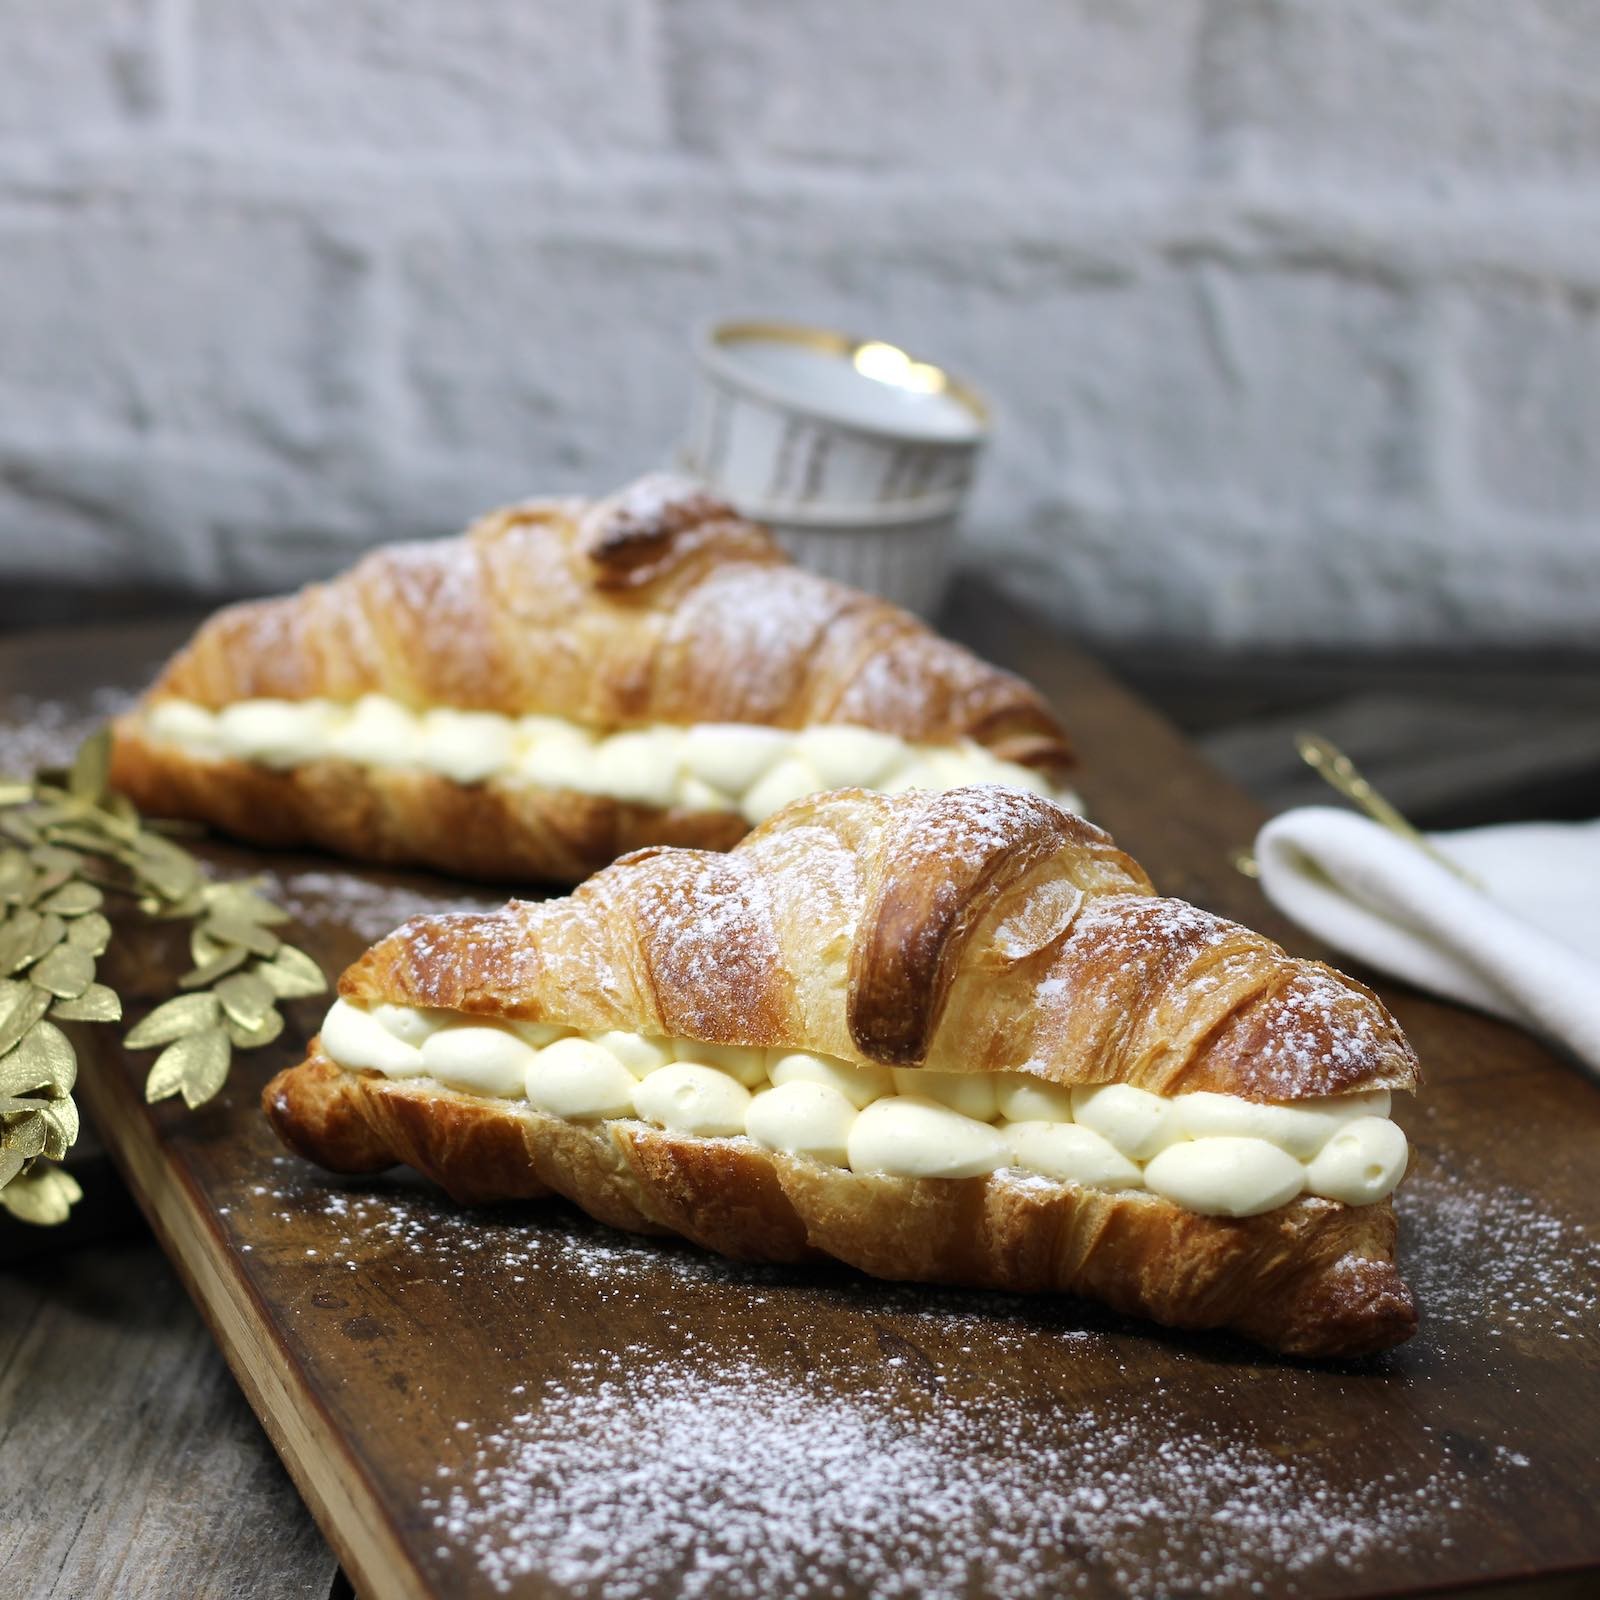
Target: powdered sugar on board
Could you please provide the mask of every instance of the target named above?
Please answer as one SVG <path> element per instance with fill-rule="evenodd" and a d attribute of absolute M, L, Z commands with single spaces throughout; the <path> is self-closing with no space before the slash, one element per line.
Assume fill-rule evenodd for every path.
<path fill-rule="evenodd" d="M 1435 1338 L 1482 1348 L 1509 1339 L 1570 1340 L 1593 1334 L 1600 1316 L 1600 1239 L 1543 1208 L 1534 1197 L 1469 1173 L 1455 1174 L 1433 1168 L 1411 1174 L 1395 1196 L 1404 1239 L 1402 1263 Z"/>
<path fill-rule="evenodd" d="M 440 1587 L 450 1593 L 470 1575 L 495 1591 L 629 1597 L 811 1595 L 1325 1594 L 1365 1588 L 1409 1553 L 1422 1573 L 1468 1529 L 1489 1520 L 1530 1470 L 1529 1440 L 1450 1413 L 1454 1385 L 1416 1382 L 1426 1372 L 1500 1367 L 1512 1341 L 1592 1334 L 1596 1249 L 1582 1230 L 1475 1174 L 1442 1174 L 1425 1161 L 1402 1191 L 1402 1264 L 1415 1283 L 1424 1318 L 1418 1338 L 1386 1359 L 1340 1372 L 1279 1362 L 1229 1342 L 1173 1339 L 1083 1303 L 881 1284 L 844 1271 L 742 1266 L 677 1243 L 619 1235 L 555 1203 L 472 1213 L 405 1178 L 341 1184 L 282 1156 L 252 1202 L 297 1242 L 310 1219 L 326 1224 L 315 1270 L 373 1290 L 392 1311 L 471 1296 L 492 1264 L 494 1295 L 455 1312 L 493 1325 L 499 1342 L 525 1353 L 470 1406 L 438 1394 L 438 1467 L 408 1489 L 433 1532 Z M 575 1319 L 587 1330 L 580 1359 L 551 1370 L 543 1329 Z M 1019 1368 L 1050 1375 L 1047 1400 L 1017 1407 Z M 845 1326 L 816 1314 L 820 1300 L 850 1308 Z M 653 1332 L 643 1343 L 631 1308 L 649 1310 Z M 1226 1427 L 1215 1426 L 1215 1394 L 1231 1396 Z M 1126 1374 L 1167 1371 L 1130 1388 Z"/>
<path fill-rule="evenodd" d="M 877 1596 L 1053 1595 L 1091 1582 L 1072 1557 L 1137 1594 L 1248 1590 L 1251 1572 L 1274 1569 L 1285 1591 L 1299 1571 L 1356 1564 L 1377 1544 L 1439 1534 L 1435 1506 L 1460 1508 L 1472 1490 L 1466 1475 L 1451 1466 L 1426 1472 L 1419 1482 L 1374 1481 L 1355 1494 L 1336 1488 L 1313 1459 L 1285 1458 L 1244 1425 L 1225 1437 L 1189 1432 L 1180 1403 L 1155 1396 L 1148 1408 L 1063 1402 L 1045 1412 L 1016 1413 L 1000 1383 L 949 1404 L 936 1394 L 906 1398 L 895 1381 L 864 1395 L 822 1381 L 802 1385 L 748 1362 L 687 1358 L 642 1364 L 628 1351 L 609 1354 L 566 1381 L 547 1383 L 505 1425 L 482 1436 L 471 1471 L 456 1481 L 446 1473 L 422 1498 L 446 1547 L 467 1547 L 498 1590 L 535 1575 L 575 1595 L 764 1595 L 869 1592 Z M 1145 1553 L 1152 1521 L 1165 1535 L 1154 1567 Z"/>
<path fill-rule="evenodd" d="M 38 700 L 21 694 L 0 702 L 0 777 L 27 778 L 42 766 L 58 766 L 69 762 L 80 744 L 108 721 L 129 707 L 137 696 L 129 689 L 105 686 L 65 699 Z"/>
<path fill-rule="evenodd" d="M 304 925 L 339 923 L 368 943 L 376 942 L 413 917 L 463 911 L 489 911 L 503 906 L 507 894 L 486 888 L 481 891 L 455 884 L 424 887 L 417 883 L 382 882 L 331 865 L 327 867 L 282 870 L 271 868 L 259 874 L 266 894 Z"/>

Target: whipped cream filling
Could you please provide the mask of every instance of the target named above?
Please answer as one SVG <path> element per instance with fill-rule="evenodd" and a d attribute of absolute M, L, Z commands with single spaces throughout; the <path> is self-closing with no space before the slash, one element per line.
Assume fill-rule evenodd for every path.
<path fill-rule="evenodd" d="M 1165 1097 L 1124 1084 L 1060 1087 L 1021 1073 L 944 1073 L 861 1064 L 808 1052 L 657 1039 L 621 1031 L 593 1033 L 382 1004 L 366 1008 L 339 1000 L 320 1030 L 322 1050 L 337 1065 L 398 1078 L 428 1078 L 460 1091 L 522 1101 L 563 1119 L 586 1121 L 633 1117 L 671 1131 L 705 1137 L 748 1137 L 759 1145 L 859 1172 L 918 1178 L 966 1178 L 1008 1170 L 1102 1190 L 1147 1190 L 1195 1213 L 1238 1218 L 1272 1210 L 1304 1192 L 1355 1206 L 1377 1203 L 1392 1191 L 1405 1173 L 1409 1150 L 1383 1090 L 1272 1104 L 1204 1091 Z"/>
<path fill-rule="evenodd" d="M 591 794 L 654 807 L 737 812 L 754 825 L 801 796 L 828 789 L 857 786 L 892 793 L 910 789 L 947 789 L 975 783 L 1003 784 L 1061 798 L 1039 771 L 1001 759 L 971 739 L 948 745 L 918 744 L 868 728 L 824 723 L 794 730 L 743 724 L 656 725 L 604 733 L 552 715 L 509 716 L 441 708 L 417 713 L 382 695 L 367 695 L 350 705 L 322 699 L 239 701 L 214 712 L 180 698 L 157 701 L 143 714 L 148 737 L 200 758 L 236 758 L 283 770 L 320 760 L 346 760 L 367 766 L 424 769 L 463 784 L 488 782 Z"/>

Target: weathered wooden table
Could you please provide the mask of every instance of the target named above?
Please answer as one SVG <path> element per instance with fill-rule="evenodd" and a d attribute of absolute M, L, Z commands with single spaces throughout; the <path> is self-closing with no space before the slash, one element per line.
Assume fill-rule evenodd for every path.
<path fill-rule="evenodd" d="M 50 1254 L 0 1277 L 0 1592 L 23 1595 L 220 1594 L 338 1596 L 350 1590 L 170 1270 L 130 1216 L 128 1237 Z M 40 634 L 0 644 L 0 770 L 64 753 L 78 731 L 106 713 L 186 630 L 181 626 Z M 1184 819 L 1195 792 L 1193 767 L 1180 766 L 1154 776 L 1147 799 L 1109 820 L 1168 888 L 1283 931 L 1211 849 L 1219 818 Z M 1058 702 L 1089 748 L 1111 749 L 1122 719 L 1141 716 L 1091 666 L 986 596 L 973 594 L 957 612 L 954 626 L 993 658 L 1028 671 Z M 89 1179 L 98 1210 L 85 1223 L 103 1230 L 110 1198 L 121 1194 L 108 1171 L 94 1170 Z M 1549 1573 L 1537 1585 L 1540 1595 L 1589 1593 L 1593 1577 Z M 1246 843 L 1256 812 L 1241 796 L 1228 799 L 1225 825 Z M 1538 1219 L 1513 1218 L 1524 1249 Z M 1196 871 L 1194 842 L 1207 839 L 1206 867 Z"/>

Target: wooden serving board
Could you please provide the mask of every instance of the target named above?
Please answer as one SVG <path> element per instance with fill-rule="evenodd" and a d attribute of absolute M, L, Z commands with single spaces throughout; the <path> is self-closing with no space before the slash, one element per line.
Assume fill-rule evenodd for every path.
<path fill-rule="evenodd" d="M 1374 1595 L 1497 1582 L 1539 1594 L 1589 1594 L 1600 1564 L 1600 1346 L 1595 1327 L 1600 1265 L 1600 1089 L 1512 1028 L 1381 985 L 1418 1047 L 1428 1079 L 1418 1103 L 1398 1110 L 1416 1154 L 1401 1196 L 1402 1264 L 1421 1302 L 1422 1329 L 1409 1345 L 1371 1362 L 1323 1368 L 1277 1360 L 1232 1340 L 1168 1334 L 1078 1303 L 880 1285 L 843 1270 L 754 1269 L 605 1230 L 557 1203 L 466 1214 L 405 1175 L 351 1182 L 326 1175 L 281 1151 L 256 1108 L 259 1088 L 317 1026 L 323 1002 L 299 1002 L 281 1044 L 239 1058 L 228 1090 L 199 1114 L 141 1102 L 145 1067 L 84 1028 L 81 1095 L 299 1487 L 365 1600 L 428 1596 L 1111 1595 Z M 962 604 L 960 632 L 1046 689 L 1077 738 L 1088 805 L 1163 887 L 1310 950 L 1229 864 L 1261 818 L 1166 726 L 1093 666 L 985 595 Z M 224 871 L 264 871 L 331 975 L 412 911 L 495 903 L 481 888 L 218 846 L 205 851 Z M 47 688 L 141 681 L 149 636 L 6 650 L 22 677 L 0 719 L 39 714 Z M 170 982 L 171 951 L 153 941 L 115 975 L 127 993 L 155 994 Z"/>

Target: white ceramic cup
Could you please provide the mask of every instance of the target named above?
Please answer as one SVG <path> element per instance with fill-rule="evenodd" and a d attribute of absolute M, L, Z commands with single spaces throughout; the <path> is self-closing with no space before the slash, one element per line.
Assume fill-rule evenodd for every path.
<path fill-rule="evenodd" d="M 957 522 L 988 427 L 988 409 L 976 392 L 943 369 L 882 341 L 862 340 L 821 329 L 762 320 L 717 323 L 703 332 L 697 348 L 698 382 L 681 464 L 751 517 L 767 522 L 801 563 L 927 614 L 936 606 L 946 576 Z"/>
<path fill-rule="evenodd" d="M 688 461 L 705 480 L 738 503 L 776 514 L 806 509 L 857 509 L 959 498 L 968 489 L 988 424 L 987 406 L 970 388 L 938 367 L 880 340 L 860 340 L 832 331 L 776 322 L 732 320 L 706 328 L 697 345 L 699 380 L 684 449 Z"/>

